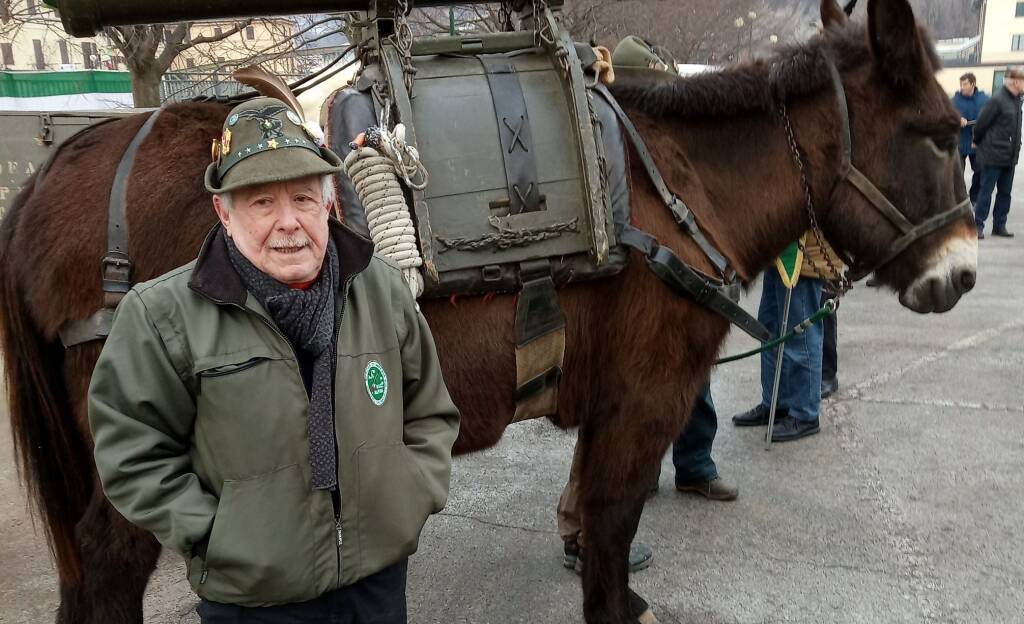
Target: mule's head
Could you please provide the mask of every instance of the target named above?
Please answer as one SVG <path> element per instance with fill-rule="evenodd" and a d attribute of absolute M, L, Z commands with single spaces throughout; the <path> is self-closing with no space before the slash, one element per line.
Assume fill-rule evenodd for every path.
<path fill-rule="evenodd" d="M 909 222 L 902 229 L 873 204 L 869 195 L 845 180 L 837 185 L 822 220 L 827 236 L 862 272 L 873 269 L 877 280 L 898 292 L 901 304 L 920 313 L 948 311 L 975 283 L 977 264 L 977 237 L 973 217 L 963 204 L 967 198 L 958 152 L 959 117 L 934 75 L 941 65 L 927 34 L 917 23 L 907 0 L 870 0 L 867 29 L 850 24 L 835 0 L 822 0 L 823 38 L 840 71 L 849 106 L 853 164 Z M 951 218 L 921 237 L 906 237 L 905 227 L 925 224 L 948 212 Z M 901 239 L 914 241 L 894 256 L 895 246 Z"/>

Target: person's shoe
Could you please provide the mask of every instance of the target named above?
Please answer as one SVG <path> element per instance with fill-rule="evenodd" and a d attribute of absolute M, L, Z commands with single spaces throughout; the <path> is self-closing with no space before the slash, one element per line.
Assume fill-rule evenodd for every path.
<path fill-rule="evenodd" d="M 872 276 L 866 281 L 865 286 L 871 288 L 878 288 L 882 286 L 881 282 L 877 277 Z"/>
<path fill-rule="evenodd" d="M 645 544 L 635 542 L 631 544 L 629 555 L 629 573 L 633 573 L 645 569 L 651 565 L 653 558 L 653 551 L 651 547 Z M 583 560 L 582 549 L 578 546 L 576 542 L 565 542 L 565 554 L 563 564 L 568 568 L 572 568 L 578 575 L 582 575 L 583 569 Z M 569 565 L 571 548 L 573 552 L 572 559 L 572 565 Z"/>
<path fill-rule="evenodd" d="M 978 228 L 977 231 L 977 236 L 978 240 L 982 240 L 985 239 L 985 236 L 983 228 Z"/>
<path fill-rule="evenodd" d="M 725 501 L 730 501 L 735 500 L 738 496 L 738 487 L 726 481 L 720 477 L 715 478 L 704 482 L 689 484 L 676 484 L 676 488 L 679 492 L 696 494 L 704 497 L 710 500 Z"/>
<path fill-rule="evenodd" d="M 791 441 L 819 433 L 820 429 L 819 418 L 812 421 L 799 420 L 787 415 L 776 419 L 772 431 L 772 442 L 784 442 Z"/>
<path fill-rule="evenodd" d="M 992 234 L 994 236 L 1008 238 L 1013 238 L 1014 234 L 1005 229 L 1005 228 L 999 228 L 993 229 Z"/>
<path fill-rule="evenodd" d="M 757 426 L 763 426 L 768 424 L 769 414 L 769 407 L 759 403 L 759 405 L 745 412 L 732 416 L 733 425 L 738 427 Z M 788 410 L 783 408 L 776 408 L 776 419 L 788 414 Z"/>
<path fill-rule="evenodd" d="M 837 392 L 838 388 L 838 382 L 836 378 L 833 378 L 829 380 L 823 380 L 821 383 L 821 399 L 827 399 Z"/>

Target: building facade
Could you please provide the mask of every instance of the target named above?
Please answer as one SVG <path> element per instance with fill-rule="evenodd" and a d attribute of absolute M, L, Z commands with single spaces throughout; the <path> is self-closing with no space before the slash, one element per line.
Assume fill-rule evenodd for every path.
<path fill-rule="evenodd" d="M 974 73 L 978 81 L 978 88 L 991 93 L 1002 86 L 1004 73 L 1008 65 L 1024 65 L 1024 1 L 1010 0 L 985 0 L 982 4 L 977 37 L 937 42 L 937 50 L 943 59 L 944 67 L 938 74 L 939 83 L 951 94 L 958 89 L 960 76 L 969 72 Z"/>
<path fill-rule="evenodd" d="M 10 0 L 0 5 L 0 70 L 77 70 L 92 69 L 127 70 L 124 58 L 112 41 L 103 35 L 91 38 L 73 38 L 64 31 L 56 14 L 39 0 Z M 294 47 L 292 43 L 296 30 L 294 20 L 287 18 L 262 18 L 254 20 L 230 36 L 215 42 L 201 43 L 184 50 L 175 60 L 170 71 L 198 70 L 233 67 L 250 62 L 261 62 L 269 70 L 285 74 L 294 72 L 294 62 L 287 53 Z M 185 41 L 223 34 L 236 27 L 237 22 L 191 22 Z M 174 25 L 168 25 L 164 32 L 167 38 L 173 31 Z"/>

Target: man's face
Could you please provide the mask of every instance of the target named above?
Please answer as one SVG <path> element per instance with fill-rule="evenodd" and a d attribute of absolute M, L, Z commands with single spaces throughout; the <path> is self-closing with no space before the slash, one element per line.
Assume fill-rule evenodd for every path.
<path fill-rule="evenodd" d="M 1024 79 L 1016 78 L 1007 78 L 1006 83 L 1009 89 L 1015 96 L 1019 96 L 1024 90 Z"/>
<path fill-rule="evenodd" d="M 329 206 L 324 205 L 319 176 L 311 176 L 283 182 L 243 187 L 232 192 L 232 206 L 228 210 L 218 196 L 214 196 L 214 207 L 229 236 L 245 257 L 264 273 L 285 284 L 298 284 L 314 280 L 319 274 L 327 250 Z"/>
<path fill-rule="evenodd" d="M 968 80 L 960 80 L 960 91 L 963 96 L 968 97 L 973 95 L 976 87 L 973 83 Z"/>

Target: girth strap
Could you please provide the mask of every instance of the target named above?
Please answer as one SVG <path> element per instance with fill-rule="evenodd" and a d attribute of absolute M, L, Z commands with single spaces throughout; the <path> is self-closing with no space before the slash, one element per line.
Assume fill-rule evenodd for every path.
<path fill-rule="evenodd" d="M 593 89 L 607 101 L 618 117 L 654 187 L 676 221 L 694 240 L 712 263 L 720 277 L 726 281 L 731 281 L 735 272 L 730 268 L 726 259 L 707 239 L 697 224 L 693 214 L 679 197 L 670 191 L 636 127 L 622 109 L 614 97 L 603 84 L 598 83 Z"/>
<path fill-rule="evenodd" d="M 766 327 L 725 295 L 722 291 L 723 284 L 699 273 L 678 257 L 671 249 L 661 246 L 653 236 L 630 225 L 617 226 L 617 239 L 620 243 L 638 250 L 643 253 L 650 269 L 676 293 L 710 309 L 720 315 L 752 337 L 761 342 L 765 342 L 771 339 L 772 335 Z"/>
<path fill-rule="evenodd" d="M 139 148 L 150 132 L 163 109 L 159 108 L 152 113 L 127 146 L 117 167 L 111 189 L 108 203 L 107 252 L 101 262 L 103 292 L 103 307 L 87 318 L 67 322 L 60 329 L 58 333 L 65 348 L 91 341 L 104 339 L 109 335 L 114 309 L 132 285 L 131 277 L 132 265 L 128 252 L 127 203 L 127 189 L 136 156 Z"/>

